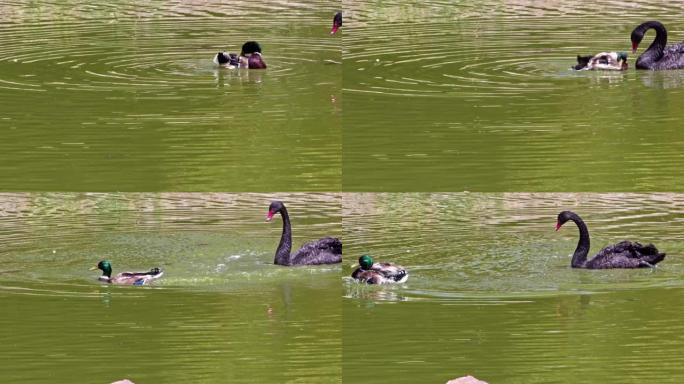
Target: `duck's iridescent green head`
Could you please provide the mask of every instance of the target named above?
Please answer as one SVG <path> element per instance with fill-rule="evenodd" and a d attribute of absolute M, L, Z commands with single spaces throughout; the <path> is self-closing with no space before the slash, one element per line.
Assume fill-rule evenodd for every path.
<path fill-rule="evenodd" d="M 110 262 L 105 260 L 103 260 L 98 263 L 96 268 L 102 270 L 104 276 L 111 277 L 112 269 Z"/>
<path fill-rule="evenodd" d="M 628 58 L 628 54 L 625 52 L 619 52 L 618 51 L 617 56 L 618 61 L 626 61 Z"/>
<path fill-rule="evenodd" d="M 371 256 L 369 255 L 362 255 L 359 259 L 359 264 L 362 270 L 370 270 L 373 264 L 373 260 Z"/>

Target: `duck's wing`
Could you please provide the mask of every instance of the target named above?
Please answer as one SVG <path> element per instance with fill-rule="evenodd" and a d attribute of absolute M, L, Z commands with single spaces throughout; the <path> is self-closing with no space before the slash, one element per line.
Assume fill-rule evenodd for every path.
<path fill-rule="evenodd" d="M 362 270 L 361 268 L 357 268 L 352 274 L 352 277 L 356 280 L 363 283 L 372 284 L 382 284 L 389 281 L 380 273 L 376 271 L 372 270 Z"/>
<path fill-rule="evenodd" d="M 395 264 L 389 263 L 374 263 L 371 269 L 381 274 L 386 278 L 395 282 L 404 282 L 408 275 L 404 267 Z"/>
<path fill-rule="evenodd" d="M 154 268 L 147 272 L 124 272 L 120 273 L 113 278 L 112 277 L 112 282 L 119 285 L 145 285 L 153 281 L 162 277 L 164 273 L 160 268 Z"/>

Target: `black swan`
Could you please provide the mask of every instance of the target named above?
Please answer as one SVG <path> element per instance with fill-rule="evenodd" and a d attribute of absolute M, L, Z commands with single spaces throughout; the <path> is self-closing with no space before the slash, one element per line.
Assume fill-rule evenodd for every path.
<path fill-rule="evenodd" d="M 402 283 L 408 279 L 408 274 L 403 266 L 390 263 L 375 263 L 370 255 L 364 255 L 359 258 L 359 267 L 353 271 L 351 277 L 358 281 L 370 284 L 379 284 Z"/>
<path fill-rule="evenodd" d="M 283 220 L 283 228 L 281 238 L 274 259 L 274 264 L 289 266 L 296 265 L 306 265 L 329 264 L 340 263 L 342 260 L 342 244 L 339 239 L 331 237 L 327 237 L 311 242 L 305 243 L 295 254 L 291 255 L 292 244 L 290 219 L 285 205 L 280 201 L 275 201 L 270 204 L 266 220 L 270 222 L 276 213 L 280 213 Z"/>
<path fill-rule="evenodd" d="M 575 268 L 597 269 L 618 268 L 634 268 L 653 267 L 665 258 L 665 253 L 659 253 L 658 249 L 652 244 L 643 245 L 637 242 L 623 241 L 611 246 L 605 248 L 598 252 L 591 260 L 587 260 L 587 256 L 590 246 L 589 233 L 586 225 L 578 215 L 570 211 L 563 211 L 558 216 L 556 227 L 557 232 L 563 224 L 570 220 L 574 222 L 579 229 L 580 237 L 577 247 L 572 257 L 571 266 Z"/>
<path fill-rule="evenodd" d="M 684 42 L 678 44 L 666 46 L 667 42 L 667 32 L 664 25 L 657 21 L 648 21 L 636 27 L 631 33 L 631 37 L 633 53 L 635 53 L 644 36 L 645 32 L 651 28 L 656 30 L 656 36 L 653 42 L 643 54 L 639 56 L 636 62 L 636 69 L 660 70 L 677 69 L 684 68 Z"/>
<path fill-rule="evenodd" d="M 341 26 L 342 28 L 342 12 L 337 12 L 334 16 L 332 28 L 330 32 L 330 34 L 334 34 L 338 31 Z"/>

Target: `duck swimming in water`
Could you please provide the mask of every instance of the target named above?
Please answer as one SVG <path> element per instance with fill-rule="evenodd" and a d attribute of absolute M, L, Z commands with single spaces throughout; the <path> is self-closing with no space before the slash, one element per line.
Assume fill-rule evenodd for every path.
<path fill-rule="evenodd" d="M 370 255 L 362 255 L 359 259 L 359 267 L 352 273 L 351 277 L 360 282 L 363 282 L 369 284 L 381 284 L 404 283 L 408 278 L 408 274 L 403 266 L 390 263 L 375 263 Z"/>
<path fill-rule="evenodd" d="M 263 69 L 267 68 L 266 64 L 263 59 L 260 45 L 254 41 L 249 41 L 243 44 L 240 54 L 223 52 L 219 52 L 214 56 L 213 61 L 216 65 L 233 68 Z"/>
<path fill-rule="evenodd" d="M 573 69 L 578 70 L 611 70 L 622 71 L 628 69 L 627 59 L 628 55 L 624 52 L 602 52 L 592 56 L 577 56 L 577 65 L 573 66 Z"/>
<path fill-rule="evenodd" d="M 100 269 L 104 273 L 97 279 L 100 281 L 117 285 L 145 285 L 163 276 L 163 271 L 156 267 L 147 272 L 122 272 L 111 278 L 112 271 L 111 262 L 102 259 L 95 267 L 90 268 L 90 270 L 95 270 Z"/>

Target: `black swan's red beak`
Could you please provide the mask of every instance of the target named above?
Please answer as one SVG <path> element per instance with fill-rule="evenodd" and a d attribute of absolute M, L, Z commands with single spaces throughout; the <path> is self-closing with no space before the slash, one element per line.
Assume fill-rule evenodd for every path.
<path fill-rule="evenodd" d="M 557 222 L 555 229 L 555 231 L 557 231 L 561 228 L 562 224 L 559 222 Z"/>
<path fill-rule="evenodd" d="M 330 34 L 335 34 L 339 29 L 342 25 L 342 14 L 343 13 L 340 12 L 336 13 L 333 20 L 333 24 Z"/>
<path fill-rule="evenodd" d="M 632 52 L 633 54 L 636 53 L 638 47 L 638 43 L 634 42 L 632 42 Z"/>
<path fill-rule="evenodd" d="M 266 217 L 266 221 L 271 221 L 273 219 L 274 213 L 275 212 L 273 212 L 269 210 L 269 211 Z"/>

